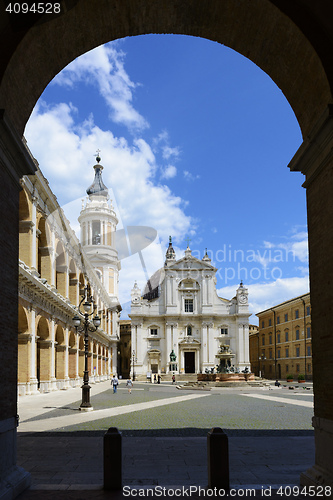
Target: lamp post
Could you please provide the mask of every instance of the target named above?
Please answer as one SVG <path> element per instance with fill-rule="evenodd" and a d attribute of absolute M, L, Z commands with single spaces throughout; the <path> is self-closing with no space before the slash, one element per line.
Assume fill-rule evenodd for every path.
<path fill-rule="evenodd" d="M 78 307 L 78 311 L 84 318 L 83 326 L 81 326 L 81 319 L 77 313 L 74 317 L 73 320 L 76 332 L 84 332 L 84 343 L 85 349 L 84 353 L 85 357 L 85 364 L 82 391 L 82 401 L 80 407 L 80 411 L 89 411 L 93 410 L 90 400 L 89 372 L 88 367 L 88 340 L 89 342 L 88 332 L 95 332 L 100 325 L 101 321 L 100 317 L 96 314 L 93 319 L 93 327 L 90 322 L 90 318 L 94 313 L 96 308 L 91 293 L 90 285 L 89 284 L 84 288 L 83 297 Z M 82 304 L 83 311 L 79 310 Z M 93 309 L 91 313 L 91 308 Z"/>
<path fill-rule="evenodd" d="M 266 358 L 264 355 L 260 356 L 260 354 L 258 358 L 259 362 L 259 377 L 262 378 L 261 373 L 261 368 L 260 361 L 263 360 L 263 361 L 267 359 Z"/>
<path fill-rule="evenodd" d="M 133 376 L 132 378 L 134 382 L 135 380 L 135 372 L 134 365 L 136 360 L 135 351 L 134 349 L 132 352 L 132 358 L 133 372 Z"/>

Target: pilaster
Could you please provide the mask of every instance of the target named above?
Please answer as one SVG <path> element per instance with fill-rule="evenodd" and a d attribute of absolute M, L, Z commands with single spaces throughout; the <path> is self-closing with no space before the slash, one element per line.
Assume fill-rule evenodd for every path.
<path fill-rule="evenodd" d="M 333 384 L 332 370 L 333 366 L 333 337 L 331 333 L 331 324 L 333 297 L 333 261 L 332 257 L 333 237 L 333 105 L 329 105 L 320 119 L 309 135 L 304 141 L 289 165 L 290 169 L 294 171 L 300 171 L 307 177 L 303 185 L 307 191 L 307 205 L 309 248 L 310 287 L 311 301 L 312 344 L 313 380 L 315 397 L 314 404 L 314 420 L 316 453 L 314 466 L 300 477 L 303 485 L 333 485 Z"/>

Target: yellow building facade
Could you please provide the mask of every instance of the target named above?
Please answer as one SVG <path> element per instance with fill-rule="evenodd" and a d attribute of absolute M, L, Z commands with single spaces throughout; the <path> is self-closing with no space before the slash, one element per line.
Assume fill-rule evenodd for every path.
<path fill-rule="evenodd" d="M 97 312 L 101 319 L 101 324 L 96 332 L 89 332 L 89 347 L 88 360 L 90 383 L 106 380 L 112 374 L 117 372 L 117 352 L 119 312 L 121 308 L 115 297 L 110 295 L 101 281 L 98 272 L 91 263 L 70 225 L 35 160 L 37 168 L 36 174 L 23 177 L 21 181 L 19 229 L 19 286 L 18 335 L 18 395 L 25 395 L 81 386 L 84 368 L 84 335 L 75 331 L 73 319 L 81 299 L 84 288 L 89 282 Z"/>
<path fill-rule="evenodd" d="M 312 380 L 312 348 L 311 311 L 310 294 L 307 293 L 255 314 L 259 317 L 259 331 L 250 332 L 250 355 L 252 371 L 257 375 L 270 379 L 285 379 L 291 374 L 294 380 L 303 375 L 306 380 Z"/>

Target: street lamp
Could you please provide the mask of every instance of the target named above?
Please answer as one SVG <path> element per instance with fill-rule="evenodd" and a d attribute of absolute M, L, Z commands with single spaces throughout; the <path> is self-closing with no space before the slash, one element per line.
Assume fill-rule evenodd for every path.
<path fill-rule="evenodd" d="M 263 360 L 263 361 L 266 360 L 266 356 L 262 355 L 261 357 L 260 354 L 258 358 L 259 362 L 259 377 L 262 378 L 261 374 L 261 370 L 260 361 Z"/>
<path fill-rule="evenodd" d="M 94 304 L 89 283 L 83 290 L 83 297 L 78 307 L 78 311 L 84 318 L 83 326 L 81 326 L 81 318 L 77 313 L 73 318 L 73 322 L 77 333 L 78 332 L 84 332 L 84 343 L 85 349 L 84 353 L 85 357 L 85 364 L 82 391 L 82 401 L 80 407 L 80 411 L 88 411 L 93 410 L 90 401 L 89 370 L 88 372 L 88 332 L 95 332 L 102 322 L 100 318 L 96 313 L 93 319 L 93 327 L 91 324 L 89 318 L 94 314 L 96 307 Z M 82 304 L 83 311 L 79 310 Z M 94 309 L 90 312 L 92 307 Z"/>
<path fill-rule="evenodd" d="M 136 358 L 135 354 L 135 350 L 133 350 L 132 353 L 132 358 L 133 362 L 132 360 L 133 370 L 133 376 L 132 378 L 134 382 L 135 380 L 135 374 L 134 363 L 135 363 L 137 358 Z"/>

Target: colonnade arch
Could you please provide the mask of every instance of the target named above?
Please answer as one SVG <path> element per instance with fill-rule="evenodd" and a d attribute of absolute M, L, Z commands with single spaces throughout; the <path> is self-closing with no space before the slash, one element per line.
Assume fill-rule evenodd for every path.
<path fill-rule="evenodd" d="M 16 34 L 7 17 L 1 19 L 4 53 L 0 76 L 0 107 L 3 111 L 0 124 L 8 147 L 1 146 L 1 162 L 4 167 L 1 192 L 11 195 L 6 200 L 8 210 L 18 218 L 18 178 L 23 174 L 35 171 L 32 162 L 18 143 L 26 122 L 42 91 L 57 73 L 76 57 L 105 42 L 126 36 L 151 33 L 174 33 L 204 37 L 224 44 L 249 58 L 270 76 L 286 96 L 294 111 L 302 130 L 304 142 L 289 165 L 292 170 L 302 171 L 306 176 L 309 240 L 312 315 L 315 403 L 316 464 L 303 478 L 303 482 L 333 484 L 333 465 L 329 459 L 333 449 L 333 393 L 332 366 L 333 340 L 330 329 L 333 295 L 331 284 L 333 277 L 333 260 L 331 256 L 333 241 L 332 221 L 333 217 L 332 191 L 333 187 L 332 133 L 333 113 L 332 99 L 333 75 L 331 56 L 333 49 L 332 3 L 325 0 L 289 2 L 281 0 L 212 0 L 208 2 L 197 0 L 161 0 L 155 3 L 150 0 L 113 2 L 106 0 L 81 0 L 68 6 L 63 2 L 63 13 L 56 18 L 33 27 L 27 26 Z M 16 414 L 15 388 L 11 381 L 2 398 L 3 418 L 9 420 Z M 1 305 L 4 312 L 13 311 L 12 317 L 16 318 L 17 302 L 14 271 L 9 271 L 13 283 Z M 11 239 L 15 248 L 19 239 L 14 228 L 4 220 L 3 235 Z M 0 256 L 3 261 L 11 262 L 14 270 L 17 256 L 11 249 L 3 248 Z M 12 344 L 5 354 L 15 360 L 17 345 Z M 16 331 L 17 320 L 9 320 L 8 331 Z M 8 151 L 20 151 L 15 164 Z"/>

